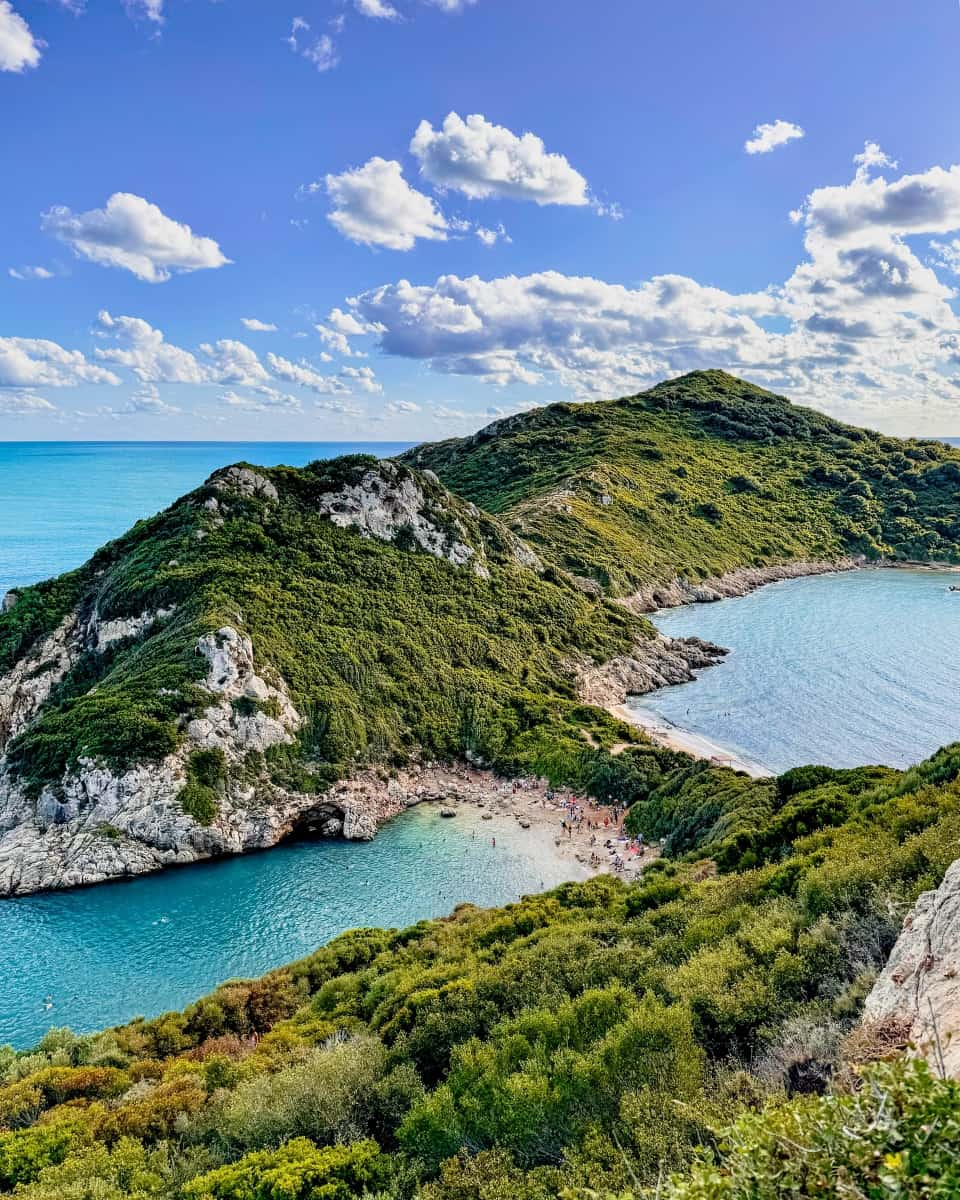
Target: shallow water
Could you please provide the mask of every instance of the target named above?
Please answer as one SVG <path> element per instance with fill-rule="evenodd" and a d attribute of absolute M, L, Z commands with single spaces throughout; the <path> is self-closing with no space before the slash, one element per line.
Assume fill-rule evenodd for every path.
<path fill-rule="evenodd" d="M 630 703 L 741 753 L 778 772 L 800 764 L 819 763 L 841 767 L 875 763 L 903 767 L 925 758 L 943 745 L 960 738 L 960 710 L 956 704 L 960 659 L 960 593 L 949 593 L 949 585 L 960 585 L 960 574 L 919 570 L 869 569 L 861 571 L 793 580 L 765 587 L 743 598 L 662 611 L 652 619 L 668 636 L 700 636 L 732 650 L 722 665 L 704 671 L 695 682 L 666 689 Z"/>
<path fill-rule="evenodd" d="M 33 1045 L 51 1025 L 87 1031 L 185 1006 L 227 978 L 255 975 L 306 955 L 341 931 L 362 926 L 402 927 L 424 918 L 444 915 L 464 901 L 491 907 L 587 874 L 579 865 L 558 859 L 548 838 L 521 829 L 511 817 L 481 822 L 479 810 L 463 805 L 456 819 L 442 819 L 435 804 L 416 807 L 383 828 L 373 843 L 319 842 L 285 844 L 263 853 L 176 869 L 135 880 L 0 902 L 0 1044 Z"/>

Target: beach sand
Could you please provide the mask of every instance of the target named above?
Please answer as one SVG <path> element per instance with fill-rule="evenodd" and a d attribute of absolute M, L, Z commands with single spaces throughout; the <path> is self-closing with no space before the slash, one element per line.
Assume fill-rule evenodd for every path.
<path fill-rule="evenodd" d="M 611 706 L 608 711 L 624 722 L 643 729 L 652 740 L 663 746 L 686 753 L 695 758 L 709 761 L 715 765 L 726 766 L 755 778 L 770 778 L 775 774 L 762 764 L 720 745 L 703 736 L 675 725 L 655 713 L 634 709 L 625 704 Z"/>
<path fill-rule="evenodd" d="M 619 823 L 608 807 L 592 807 L 579 798 L 585 809 L 582 827 L 564 830 L 562 824 L 566 819 L 565 800 L 571 796 L 569 789 L 557 789 L 553 801 L 547 798 L 548 786 L 545 781 L 529 778 L 513 781 L 500 779 L 489 772 L 465 766 L 434 767 L 429 771 L 429 792 L 422 802 L 436 808 L 438 815 L 445 808 L 475 828 L 478 836 L 506 838 L 511 850 L 527 845 L 532 855 L 561 861 L 569 865 L 571 879 L 584 879 L 599 873 L 615 873 L 628 882 L 636 879 L 659 854 L 659 847 L 647 847 L 642 854 L 629 852 L 622 841 Z M 614 859 L 618 854 L 624 863 L 622 871 L 614 872 Z M 437 798 L 437 790 L 444 792 L 444 799 Z M 592 854 L 598 856 L 599 862 L 591 861 Z"/>

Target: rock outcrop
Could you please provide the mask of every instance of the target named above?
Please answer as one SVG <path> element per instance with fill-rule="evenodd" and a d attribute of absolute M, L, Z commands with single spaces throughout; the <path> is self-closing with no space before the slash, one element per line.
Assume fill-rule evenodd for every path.
<path fill-rule="evenodd" d="M 866 1000 L 863 1019 L 865 1024 L 882 1026 L 894 1020 L 905 1030 L 910 1044 L 937 1069 L 942 1069 L 951 1077 L 960 1079 L 960 860 L 956 860 L 947 871 L 938 889 L 922 894 L 904 922 L 901 934 L 883 970 Z"/>
<path fill-rule="evenodd" d="M 317 501 L 317 511 L 340 528 L 356 528 L 362 536 L 392 542 L 402 535 L 409 536 L 422 551 L 461 567 L 470 564 L 476 572 L 486 574 L 481 553 L 468 543 L 467 529 L 455 518 L 441 512 L 430 501 L 414 475 L 387 461 L 367 471 L 356 484 L 346 484 L 337 491 L 324 494 Z"/>
<path fill-rule="evenodd" d="M 661 635 L 636 645 L 631 655 L 618 657 L 601 664 L 586 662 L 572 664 L 576 680 L 578 696 L 586 703 L 606 708 L 624 703 L 630 695 L 641 695 L 662 687 L 691 681 L 697 671 L 717 664 L 729 651 L 698 638 L 671 639 Z"/>
<path fill-rule="evenodd" d="M 216 856 L 270 847 L 298 830 L 364 840 L 373 837 L 380 822 L 399 811 L 406 803 L 384 787 L 342 785 L 322 796 L 287 791 L 262 778 L 247 779 L 241 767 L 249 753 L 292 741 L 302 721 L 281 680 L 258 672 L 251 641 L 229 626 L 199 638 L 196 650 L 209 664 L 204 684 L 211 703 L 188 724 L 181 748 L 160 762 L 142 762 L 121 773 L 85 757 L 53 787 L 47 786 L 33 798 L 0 758 L 0 897 L 78 886 Z M 102 649 L 119 638 L 142 635 L 164 611 L 124 621 L 98 622 L 72 614 L 0 681 L 0 750 L 25 727 L 84 651 Z M 228 779 L 211 824 L 199 824 L 178 801 L 186 782 L 190 754 L 197 749 L 221 749 L 228 766 Z"/>

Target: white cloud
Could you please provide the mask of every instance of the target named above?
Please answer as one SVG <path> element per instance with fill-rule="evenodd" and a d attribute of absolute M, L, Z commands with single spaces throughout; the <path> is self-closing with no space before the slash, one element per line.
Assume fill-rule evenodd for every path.
<path fill-rule="evenodd" d="M 333 308 L 327 318 L 329 326 L 338 332 L 348 336 L 360 336 L 370 332 L 369 328 L 361 324 L 354 314 L 345 312 L 339 308 Z"/>
<path fill-rule="evenodd" d="M 334 43 L 329 35 L 324 34 L 308 45 L 301 52 L 302 56 L 314 66 L 318 72 L 323 73 L 336 67 L 339 63 L 339 57 Z"/>
<path fill-rule="evenodd" d="M 9 268 L 8 275 L 13 278 L 22 281 L 29 280 L 49 280 L 54 278 L 54 273 L 47 269 L 41 266 L 23 266 L 19 268 Z"/>
<path fill-rule="evenodd" d="M 534 201 L 539 205 L 565 205 L 582 206 L 590 203 L 586 179 L 560 154 L 547 152 L 542 140 L 531 132 L 518 136 L 505 127 L 492 124 L 479 114 L 469 115 L 465 121 L 454 111 L 445 118 L 441 130 L 435 130 L 427 120 L 421 121 L 410 145 L 411 153 L 419 160 L 421 174 L 437 187 L 457 189 L 470 197 L 480 199 L 495 196 Z"/>
<path fill-rule="evenodd" d="M 270 377 L 260 362 L 255 352 L 243 343 L 232 339 L 221 339 L 212 345 L 205 343 L 200 346 L 201 351 L 210 357 L 213 363 L 214 378 L 219 382 L 241 386 L 254 386 L 267 383 Z"/>
<path fill-rule="evenodd" d="M 162 399 L 158 390 L 153 384 L 144 384 L 131 395 L 125 404 L 117 406 L 101 406 L 98 410 L 99 415 L 117 419 L 127 416 L 143 416 L 158 417 L 180 415 L 183 410 L 179 407 L 171 404 Z"/>
<path fill-rule="evenodd" d="M 493 247 L 499 240 L 507 244 L 512 244 L 512 239 L 508 234 L 502 222 L 497 227 L 492 229 L 481 226 L 475 228 L 475 234 L 482 244 L 488 247 Z"/>
<path fill-rule="evenodd" d="M 29 68 L 35 68 L 40 62 L 42 43 L 35 39 L 26 21 L 12 6 L 9 0 L 0 0 L 0 72 L 20 73 Z"/>
<path fill-rule="evenodd" d="M 952 429 L 960 393 L 960 322 L 953 306 L 959 293 L 936 272 L 960 264 L 960 166 L 940 167 L 890 180 L 868 174 L 891 163 L 884 153 L 868 145 L 849 183 L 812 190 L 796 216 L 803 229 L 804 255 L 787 279 L 760 292 L 737 295 L 676 275 L 661 275 L 631 287 L 553 272 L 488 279 L 447 275 L 425 286 L 403 280 L 367 291 L 349 303 L 361 324 L 377 329 L 383 352 L 428 363 L 432 369 L 502 386 L 517 384 L 559 385 L 583 397 L 627 394 L 660 379 L 694 369 L 719 366 L 853 420 L 901 424 L 902 432 L 916 432 L 921 414 L 927 428 Z M 930 263 L 921 260 L 908 239 L 935 236 Z"/>
<path fill-rule="evenodd" d="M 853 160 L 857 167 L 857 175 L 867 174 L 876 169 L 894 169 L 898 168 L 898 163 L 887 155 L 876 142 L 866 141 L 862 152 L 854 156 Z"/>
<path fill-rule="evenodd" d="M 265 322 L 253 317 L 243 317 L 240 321 L 248 331 L 255 332 L 276 332 L 278 327 L 274 324 Z"/>
<path fill-rule="evenodd" d="M 54 207 L 43 215 L 41 228 L 71 246 L 78 255 L 99 264 L 128 270 L 141 279 L 152 283 L 168 281 L 172 273 L 218 268 L 230 262 L 213 239 L 195 235 L 189 226 L 165 216 L 160 209 L 143 198 L 129 193 L 114 193 L 104 208 L 76 214 L 66 207 Z"/>
<path fill-rule="evenodd" d="M 0 337 L 0 388 L 70 387 L 85 383 L 120 385 L 121 379 L 109 369 L 90 363 L 80 351 L 68 350 L 49 340 L 14 337 L 10 338 Z"/>
<path fill-rule="evenodd" d="M 448 13 L 457 13 L 476 3 L 476 0 L 424 0 L 424 2 L 430 5 Z"/>
<path fill-rule="evenodd" d="M 311 27 L 304 18 L 298 16 L 293 18 L 290 34 L 285 40 L 292 50 L 313 64 L 316 69 L 322 73 L 335 68 L 339 62 L 339 58 L 335 43 L 329 35 L 325 34 L 315 38 L 305 38 L 300 36 L 310 34 Z"/>
<path fill-rule="evenodd" d="M 363 16 L 391 20 L 398 20 L 400 15 L 395 8 L 384 0 L 354 0 L 357 11 Z"/>
<path fill-rule="evenodd" d="M 13 390 L 9 391 L 0 391 L 0 414 L 7 416 L 24 416 L 54 413 L 58 412 L 57 407 L 44 398 L 27 390 Z"/>
<path fill-rule="evenodd" d="M 377 394 L 383 391 L 382 385 L 377 381 L 373 369 L 369 367 L 363 367 L 357 368 L 349 366 L 344 366 L 341 372 L 341 376 L 346 379 L 352 390 L 358 390 L 373 394 Z"/>
<path fill-rule="evenodd" d="M 230 389 L 220 396 L 220 402 L 230 407 L 256 412 L 277 411 L 294 413 L 302 411 L 301 401 L 297 397 L 270 387 L 260 387 L 253 396 L 242 395 Z"/>
<path fill-rule="evenodd" d="M 749 154 L 767 154 L 791 141 L 803 138 L 806 130 L 796 124 L 779 119 L 773 122 L 758 124 L 754 129 L 752 137 L 744 143 L 744 149 Z"/>
<path fill-rule="evenodd" d="M 345 390 L 344 386 L 336 377 L 320 375 L 307 362 L 296 363 L 269 352 L 267 360 L 273 374 L 280 379 L 309 389 L 319 394 L 339 393 Z"/>
<path fill-rule="evenodd" d="M 327 217 L 340 233 L 354 242 L 398 250 L 411 250 L 418 238 L 446 240 L 448 223 L 430 197 L 412 188 L 404 179 L 400 163 L 375 157 L 362 166 L 337 175 L 326 175 L 325 185 L 333 206 Z"/>
<path fill-rule="evenodd" d="M 397 414 L 413 414 L 422 411 L 421 406 L 411 401 L 401 401 L 389 402 L 386 407 L 389 412 Z"/>
<path fill-rule="evenodd" d="M 933 265 L 941 267 L 954 273 L 960 275 L 960 239 L 953 239 L 950 243 L 945 243 L 934 240 L 929 244 L 936 255 Z"/>
<path fill-rule="evenodd" d="M 162 24 L 164 19 L 163 12 L 164 0 L 124 0 L 124 6 L 131 17 L 141 17 L 158 24 Z"/>
<path fill-rule="evenodd" d="M 215 374 L 212 368 L 200 363 L 191 352 L 166 342 L 164 334 L 142 319 L 128 316 L 114 316 L 103 310 L 98 317 L 96 333 L 102 337 L 112 336 L 119 344 L 115 346 L 97 348 L 95 354 L 98 359 L 129 369 L 144 383 L 188 383 L 197 384 L 215 381 Z"/>

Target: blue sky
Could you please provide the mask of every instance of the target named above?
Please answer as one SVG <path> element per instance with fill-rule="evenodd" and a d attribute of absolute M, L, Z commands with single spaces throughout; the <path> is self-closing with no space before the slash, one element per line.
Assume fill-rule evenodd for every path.
<path fill-rule="evenodd" d="M 960 434 L 960 320 L 960 152 L 956 121 L 960 8 L 954 0 L 813 2 L 791 8 L 751 0 L 648 3 L 632 0 L 205 0 L 0 0 L 0 229 L 0 438 L 413 439 L 464 434 L 503 414 L 560 398 L 594 399 L 628 393 L 693 367 L 720 366 L 841 416 L 899 433 Z"/>

